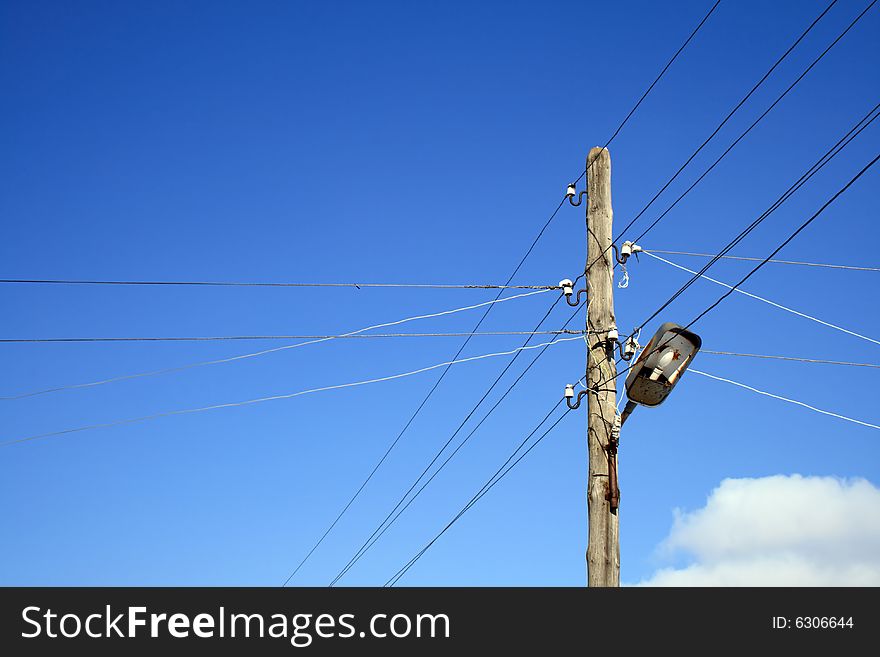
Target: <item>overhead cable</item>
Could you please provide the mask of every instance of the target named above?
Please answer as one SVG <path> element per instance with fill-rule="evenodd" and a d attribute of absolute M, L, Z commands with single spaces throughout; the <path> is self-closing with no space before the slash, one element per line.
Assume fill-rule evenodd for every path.
<path fill-rule="evenodd" d="M 283 582 L 282 587 L 286 586 L 297 574 L 305 565 L 318 548 L 322 545 L 330 533 L 345 515 L 375 475 L 399 442 L 406 431 L 424 404 L 430 396 L 429 394 L 404 427 L 390 443 L 381 456 L 347 502 L 346 502 L 326 529 L 303 557 L 294 569 Z M 558 297 L 549 308 L 539 322 L 534 326 L 537 331 L 543 323 L 548 317 L 559 301 Z M 387 522 L 389 518 L 399 506 L 400 502 L 398 503 L 380 524 L 380 528 Z M 348 563 L 340 576 L 344 575 L 345 570 L 355 563 L 357 559 L 353 557 Z M 404 498 L 411 492 L 423 475 L 421 475 L 405 494 Z M 379 528 L 378 527 L 363 545 L 366 545 L 376 534 Z M 513 362 L 511 360 L 502 371 L 502 376 L 509 368 Z M 523 347 L 527 346 L 533 336 L 529 336 L 524 343 Z M 545 348 L 538 353 L 533 362 L 544 353 Z M 432 392 L 439 384 L 439 379 L 431 390 Z M 559 336 L 554 336 L 550 343 L 554 342 Z M 564 330 L 568 323 L 562 326 Z M 356 555 L 360 554 L 363 546 Z M 477 406 L 482 403 L 481 399 Z M 430 468 L 430 463 L 426 470 Z M 441 451 L 445 448 L 445 444 Z"/>
<path fill-rule="evenodd" d="M 637 242 L 642 239 L 686 196 L 709 174 L 740 141 L 744 138 L 780 103 L 828 53 L 849 31 L 865 14 L 874 4 L 877 0 L 873 0 L 811 63 L 777 98 L 767 109 L 752 122 L 746 130 L 742 132 L 688 188 L 683 192 L 650 224 L 632 241 Z"/>
<path fill-rule="evenodd" d="M 863 426 L 880 430 L 880 425 L 878 425 L 856 419 L 840 414 L 824 410 L 797 400 L 789 398 L 762 390 L 753 387 L 730 379 L 717 376 L 691 367 L 687 371 L 719 381 L 725 382 L 750 391 L 779 400 L 806 408 L 815 412 L 840 419 Z"/>
<path fill-rule="evenodd" d="M 701 349 L 699 354 L 704 354 L 763 359 L 767 359 L 799 362 L 813 364 L 826 364 L 830 365 L 872 368 L 880 369 L 880 364 L 831 360 L 774 355 L 746 353 Z"/>
<path fill-rule="evenodd" d="M 348 572 L 397 520 L 401 515 L 454 457 L 509 394 L 547 349 L 541 350 L 523 370 L 489 409 L 483 417 L 459 443 L 445 459 L 413 494 L 413 492 L 422 480 L 427 476 L 431 469 L 485 400 L 514 362 L 518 354 L 511 359 L 482 396 L 466 415 L 452 434 L 434 455 L 430 461 L 404 494 L 400 496 L 397 502 L 344 566 L 330 582 L 332 587 Z M 570 316 L 563 326 L 564 328 L 578 315 L 579 307 Z M 549 310 L 539 324 L 543 323 L 549 315 Z"/>
<path fill-rule="evenodd" d="M 702 274 L 652 253 L 645 252 L 646 254 L 655 259 L 692 274 L 697 275 L 711 282 L 790 313 L 833 329 L 878 345 L 880 345 L 880 341 L 875 339 L 821 319 L 770 300 L 764 297 L 748 292 L 706 275 Z"/>
<path fill-rule="evenodd" d="M 771 259 L 767 264 L 775 264 L 794 265 L 857 271 L 872 272 L 880 272 L 880 267 L 871 267 L 798 261 Z M 651 254 L 679 255 L 686 256 L 715 258 L 715 254 L 702 253 L 642 248 L 641 252 Z M 724 255 L 719 258 L 740 261 L 762 261 L 763 258 L 739 256 L 728 255 Z"/>
<path fill-rule="evenodd" d="M 513 451 L 507 459 L 459 511 L 437 534 L 385 583 L 385 587 L 393 587 L 437 541 L 447 531 L 490 490 L 500 481 L 552 431 L 567 415 L 569 411 L 567 410 L 552 423 L 530 446 L 520 453 L 527 443 L 560 405 L 563 400 L 559 400 L 550 411 Z"/>
<path fill-rule="evenodd" d="M 682 52 L 700 30 L 718 6 L 721 0 L 716 0 L 708 12 L 702 19 L 674 54 L 635 104 L 604 145 L 603 149 L 608 147 L 613 141 L 649 94 Z M 591 161 L 573 184 L 576 185 L 582 179 L 593 162 Z"/>
<path fill-rule="evenodd" d="M 880 116 L 880 103 L 878 103 L 864 116 L 842 137 L 833 145 L 793 183 L 762 213 L 750 224 L 731 240 L 707 263 L 661 305 L 639 328 L 643 328 L 645 324 L 655 317 L 673 302 L 716 263 L 721 257 L 729 252 L 749 235 L 834 158 Z"/>
<path fill-rule="evenodd" d="M 101 342 L 167 342 L 210 341 L 249 341 L 272 340 L 307 339 L 324 340 L 341 339 L 441 337 L 536 335 L 579 334 L 583 332 L 565 330 L 563 331 L 500 331 L 466 332 L 406 333 L 313 335 L 251 335 L 229 336 L 145 337 L 88 337 L 66 338 L 0 338 L 0 343 L 78 343 Z"/>
<path fill-rule="evenodd" d="M 45 438 L 136 423 L 167 417 L 256 404 L 266 402 L 293 398 L 309 394 L 361 386 L 408 377 L 443 367 L 490 358 L 509 355 L 523 351 L 536 349 L 573 340 L 581 340 L 581 336 L 562 338 L 555 336 L 555 340 L 535 345 L 523 346 L 510 350 L 479 355 L 441 363 L 402 373 L 353 382 L 325 386 L 289 393 L 246 400 L 193 408 L 174 410 L 138 417 L 37 434 L 21 438 L 8 440 L 0 442 L 0 447 Z"/>
<path fill-rule="evenodd" d="M 726 292 L 688 323 L 684 328 L 689 328 L 707 314 L 713 310 L 741 285 L 759 270 L 771 259 L 817 218 L 835 201 L 872 167 L 876 164 L 880 156 L 877 155 L 831 197 L 812 215 L 793 232 L 761 262 L 752 269 Z M 680 288 L 679 292 L 675 294 L 635 330 L 640 330 L 676 297 L 685 288 Z M 618 372 L 614 376 L 602 381 L 600 385 L 603 386 L 621 376 L 630 370 L 634 363 Z M 655 352 L 664 347 L 664 343 L 651 348 Z M 700 277 L 695 276 L 689 281 L 688 285 Z"/>
<path fill-rule="evenodd" d="M 403 288 L 426 289 L 474 289 L 478 290 L 489 289 L 519 289 L 548 290 L 559 289 L 559 286 L 549 285 L 447 284 L 415 283 L 321 283 L 299 282 L 243 282 L 221 281 L 152 281 L 118 280 L 60 279 L 21 279 L 9 278 L 0 280 L 0 284 L 36 284 L 61 285 L 143 286 L 198 286 L 221 287 L 285 287 L 308 288 Z"/>
<path fill-rule="evenodd" d="M 709 135 L 662 186 L 648 202 L 625 226 L 620 232 L 618 237 L 613 243 L 619 240 L 641 217 L 676 179 L 693 160 L 720 131 L 723 127 L 768 78 L 773 72 L 791 53 L 835 4 L 837 0 L 833 0 L 824 9 L 764 74 L 747 93 L 720 122 Z M 784 92 L 758 120 L 759 121 L 784 97 L 793 86 L 797 84 L 810 69 L 806 70 L 785 93 Z M 722 158 L 756 125 L 757 120 L 746 132 L 742 133 L 732 145 L 722 154 Z M 701 180 L 721 159 L 720 157 L 697 181 Z M 811 67 L 824 56 L 824 52 Z M 661 215 L 652 226 L 659 222 Z M 600 257 L 604 256 L 608 249 L 606 249 Z M 847 28 L 838 40 L 847 32 Z"/>
<path fill-rule="evenodd" d="M 269 354 L 319 343 L 339 338 L 331 337 L 324 337 L 316 339 L 223 358 L 199 361 L 173 367 L 136 373 L 85 383 L 66 385 L 3 397 L 0 400 L 18 399 L 68 390 L 98 386 L 131 379 L 161 375 L 183 371 L 199 367 L 220 364 L 258 357 Z M 538 290 L 500 298 L 500 295 L 493 300 L 449 310 L 414 316 L 361 328 L 344 334 L 346 337 L 378 329 L 424 319 L 428 319 L 467 311 L 483 307 L 491 308 L 492 305 L 548 292 L 550 290 Z M 450 361 L 454 361 L 460 355 L 460 351 Z"/>
<path fill-rule="evenodd" d="M 880 160 L 880 153 L 867 164 L 847 183 L 830 198 L 810 217 L 804 222 L 769 254 L 766 258 L 752 269 L 717 300 L 696 317 L 691 323 L 694 323 L 710 312 L 766 264 L 772 258 L 777 254 L 805 229 L 845 192 Z M 868 338 L 869 341 L 878 342 L 875 340 Z"/>
<path fill-rule="evenodd" d="M 372 533 L 346 565 L 331 582 L 333 586 L 347 573 L 399 518 L 468 442 L 484 423 L 495 411 L 546 351 L 546 347 L 534 356 L 532 360 L 511 383 L 505 391 L 492 405 L 479 421 L 471 429 L 446 458 L 422 484 L 413 494 L 413 492 L 420 481 L 424 478 L 480 404 L 505 372 L 507 368 L 496 379 L 488 391 L 466 417 L 453 434 L 437 452 L 427 466 Z M 564 329 L 580 312 L 577 308 L 569 317 L 563 326 Z"/>

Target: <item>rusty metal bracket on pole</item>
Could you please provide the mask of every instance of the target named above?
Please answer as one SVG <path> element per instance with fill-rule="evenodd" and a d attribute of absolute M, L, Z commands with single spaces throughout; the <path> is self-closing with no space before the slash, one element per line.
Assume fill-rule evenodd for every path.
<path fill-rule="evenodd" d="M 619 507 L 620 497 L 620 492 L 617 473 L 617 456 L 619 443 L 620 429 L 622 422 L 621 416 L 615 416 L 610 438 L 606 450 L 608 461 L 609 476 L 608 485 L 608 491 L 606 498 L 609 502 L 609 506 L 611 514 L 616 514 Z"/>

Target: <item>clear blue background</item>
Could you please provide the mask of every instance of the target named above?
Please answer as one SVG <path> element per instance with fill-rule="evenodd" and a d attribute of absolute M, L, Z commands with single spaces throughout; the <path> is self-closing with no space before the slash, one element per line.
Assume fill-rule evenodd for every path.
<path fill-rule="evenodd" d="M 3 2 L 0 6 L 0 277 L 310 281 L 502 283 L 583 165 L 588 147 L 602 144 L 710 5 L 702 0 L 670 3 L 533 2 L 477 3 Z M 436 379 L 437 371 L 393 382 L 36 441 L 0 449 L 0 582 L 9 585 L 279 585 L 323 531 Z M 878 433 L 691 374 L 660 409 L 638 411 L 626 428 L 621 455 L 622 580 L 636 582 L 659 567 L 655 549 L 671 525 L 673 508 L 698 508 L 722 478 L 794 473 L 864 477 L 880 483 Z M 333 333 L 490 299 L 494 292 L 462 290 L 39 287 L 2 286 L 3 337 Z M 642 247 L 714 252 L 762 211 L 878 100 L 880 10 L 874 9 L 643 243 Z M 585 413 L 571 414 L 532 454 L 437 543 L 401 583 L 416 585 L 583 585 L 585 578 Z M 726 2 L 720 7 L 612 145 L 615 222 L 621 228 L 819 12 L 826 2 Z M 461 338 L 336 341 L 225 365 L 0 404 L 3 439 L 181 408 L 228 402 L 406 371 L 450 359 Z M 444 525 L 584 369 L 583 344 L 572 342 L 552 347 L 447 468 L 342 582 L 355 585 L 381 584 Z M 323 585 L 340 569 L 507 362 L 497 358 L 454 367 L 385 466 L 293 583 Z M 245 353 L 266 343 L 0 345 L 1 395 Z M 735 294 L 697 326 L 706 348 L 878 362 L 878 347 Z M 876 423 L 876 370 L 702 356 L 695 367 Z M 877 274 L 767 265 L 745 288 L 877 338 Z M 877 266 L 878 171 L 872 171 L 783 252 L 782 257 Z M 652 220 L 867 4 L 842 0 L 643 219 Z M 763 256 L 876 154 L 879 127 L 873 126 L 736 250 L 741 255 Z M 552 285 L 583 270 L 585 243 L 583 209 L 564 207 L 514 282 Z M 615 299 L 621 329 L 637 325 L 687 278 L 685 274 L 644 257 Z M 496 306 L 484 330 L 531 330 L 552 301 L 552 293 Z M 686 322 L 724 290 L 703 280 L 656 320 Z M 470 330 L 479 315 L 474 312 L 402 327 L 414 331 Z M 514 348 L 520 337 L 473 338 L 465 356 Z M 733 282 L 749 265 L 727 261 L 712 271 Z M 569 314 L 562 304 L 544 326 L 557 329 Z M 523 354 L 490 402 L 532 356 Z"/>

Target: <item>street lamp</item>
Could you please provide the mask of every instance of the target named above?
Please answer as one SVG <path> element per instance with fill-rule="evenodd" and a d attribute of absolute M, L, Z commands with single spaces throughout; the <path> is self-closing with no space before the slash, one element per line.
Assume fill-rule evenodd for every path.
<path fill-rule="evenodd" d="M 664 323 L 653 336 L 631 368 L 625 382 L 625 388 L 628 401 L 620 419 L 622 424 L 637 405 L 652 407 L 660 405 L 667 397 L 681 377 L 701 347 L 701 338 L 696 334 L 674 323 Z"/>

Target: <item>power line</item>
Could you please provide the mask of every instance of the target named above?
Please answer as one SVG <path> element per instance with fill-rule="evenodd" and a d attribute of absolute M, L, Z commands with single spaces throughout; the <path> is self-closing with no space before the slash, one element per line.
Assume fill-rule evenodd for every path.
<path fill-rule="evenodd" d="M 319 387 L 290 393 L 247 400 L 186 409 L 181 409 L 132 418 L 39 434 L 0 442 L 0 447 L 45 438 L 103 428 L 107 428 L 167 417 L 256 404 L 266 402 L 292 398 L 315 393 L 361 386 L 404 378 L 443 367 L 495 357 L 516 354 L 522 351 L 536 349 L 573 340 L 581 340 L 580 336 L 563 338 L 556 336 L 550 342 L 529 346 L 523 346 L 510 350 L 479 355 L 433 365 L 402 373 L 353 382 Z"/>
<path fill-rule="evenodd" d="M 0 343 L 79 343 L 102 342 L 163 342 L 172 341 L 176 342 L 199 341 L 247 341 L 305 339 L 324 340 L 345 339 L 400 338 L 487 336 L 538 335 L 581 334 L 583 331 L 563 330 L 561 331 L 495 331 L 473 332 L 363 334 L 351 335 L 347 334 L 325 335 L 264 335 L 218 336 L 158 337 L 90 337 L 68 338 L 13 338 L 0 339 Z"/>
<path fill-rule="evenodd" d="M 830 148 L 766 210 L 736 236 L 727 243 L 702 269 L 683 285 L 639 327 L 640 329 L 672 303 L 710 268 L 717 262 L 720 257 L 726 254 L 744 239 L 835 157 L 879 116 L 877 112 L 880 107 L 878 103 L 840 139 Z"/>
<path fill-rule="evenodd" d="M 286 586 L 291 580 L 302 568 L 353 504 L 397 445 L 431 397 L 447 374 L 449 366 L 443 371 L 394 439 L 390 443 L 383 454 L 354 494 L 343 507 L 325 531 L 283 583 L 282 587 Z M 536 332 L 562 297 L 558 296 L 550 306 L 544 316 L 535 327 Z M 507 281 L 512 280 L 530 252 L 537 242 L 540 234 L 532 244 L 529 250 L 517 266 Z M 470 340 L 469 335 L 459 348 L 453 360 L 458 358 Z M 541 234 L 562 206 L 561 202 L 542 229 Z M 490 306 L 477 323 L 474 330 L 478 329 L 488 314 Z M 522 346 L 526 347 L 531 339 L 531 334 Z M 512 361 L 504 369 L 502 373 L 507 371 Z"/>
<path fill-rule="evenodd" d="M 75 285 L 130 286 L 198 286 L 221 287 L 283 287 L 306 288 L 405 288 L 428 289 L 495 289 L 499 290 L 514 289 L 549 290 L 560 289 L 558 285 L 462 284 L 400 283 L 320 283 L 298 282 L 242 282 L 220 281 L 150 281 L 116 280 L 58 279 L 0 279 L 0 284 L 30 284 Z"/>
<path fill-rule="evenodd" d="M 774 71 L 809 33 L 813 28 L 830 10 L 836 4 L 837 0 L 833 0 L 825 8 L 777 60 L 748 92 L 734 107 L 678 169 L 655 194 L 649 201 L 625 226 L 619 235 L 618 240 L 629 230 L 705 147 L 720 131 L 723 127 L 768 78 Z M 744 133 L 737 141 L 743 137 Z M 780 98 L 775 102 L 779 102 Z"/>
<path fill-rule="evenodd" d="M 848 366 L 872 368 L 880 369 L 880 364 L 841 361 L 820 359 L 805 358 L 775 355 L 730 352 L 701 349 L 700 353 L 705 354 L 766 359 L 800 362 L 814 364 L 825 364 L 843 366 Z"/>
<path fill-rule="evenodd" d="M 880 267 L 870 267 L 798 261 L 770 259 L 767 263 L 774 264 L 795 265 L 846 270 L 876 272 L 880 272 Z M 654 249 L 644 249 L 643 247 L 642 252 L 648 254 L 656 254 L 677 255 L 699 257 L 715 257 L 715 254 L 689 252 Z M 720 258 L 741 261 L 759 261 L 763 258 L 725 255 Z"/>
<path fill-rule="evenodd" d="M 329 534 L 347 512 L 348 510 L 360 495 L 390 454 L 401 438 L 404 432 L 414 419 L 416 414 L 414 414 L 404 428 L 389 445 L 381 457 L 374 465 L 370 472 L 352 496 L 338 513 L 335 518 L 287 578 L 282 585 L 282 587 L 286 586 L 291 580 L 302 568 L 320 546 Z M 496 407 L 500 402 L 512 388 L 524 375 L 535 361 L 543 354 L 547 347 L 545 346 L 533 360 L 531 364 L 521 373 L 514 383 L 495 405 Z M 536 330 L 540 327 L 555 307 L 560 298 L 557 298 L 536 326 Z M 400 506 L 400 502 L 397 504 L 380 524 L 380 528 L 384 525 L 395 511 Z M 428 466 L 425 471 L 427 471 L 436 460 L 455 435 L 454 433 L 451 439 L 446 444 Z M 424 476 L 424 471 L 422 474 L 404 495 L 402 500 L 411 492 L 420 479 Z M 364 544 L 366 546 L 377 533 L 378 527 Z M 357 559 L 356 557 L 346 565 L 346 568 L 356 563 Z M 513 360 L 502 370 L 502 376 L 512 364 Z M 564 331 L 574 315 L 562 326 Z M 558 337 L 558 335 L 553 337 L 550 342 L 554 342 Z M 526 346 L 531 338 L 531 335 L 526 341 L 523 346 Z M 480 423 L 481 424 L 491 412 L 491 409 Z M 435 384 L 434 389 L 439 384 L 439 380 Z M 427 400 L 427 396 L 422 404 L 423 405 Z M 360 548 L 357 553 L 362 554 Z M 499 376 L 495 383 L 501 378 Z M 420 406 L 416 413 L 422 408 Z M 469 414 L 465 421 L 471 416 Z M 459 429 L 463 426 L 463 422 Z M 366 549 L 370 549 L 368 545 Z M 455 433 L 458 434 L 458 429 Z"/>
<path fill-rule="evenodd" d="M 453 433 L 434 455 L 416 479 L 397 501 L 393 507 L 356 551 L 330 583 L 331 587 L 342 578 L 381 537 L 425 487 L 449 461 L 450 456 L 434 473 L 426 483 L 415 494 L 409 502 L 405 501 L 431 469 L 447 448 L 483 403 L 501 379 L 513 365 L 518 355 L 517 353 L 504 367 L 483 395 L 465 416 Z M 453 456 L 474 433 L 479 426 L 489 416 L 544 352 L 542 349 L 538 354 L 495 404 L 491 407 L 486 415 L 474 429 L 459 444 L 453 452 Z M 538 324 L 539 327 L 549 316 L 556 304 L 553 304 Z M 528 338 L 524 344 L 528 344 Z"/>
<path fill-rule="evenodd" d="M 838 198 L 873 166 L 880 158 L 878 154 L 848 182 L 841 188 L 809 218 L 804 222 L 761 262 L 757 265 L 718 299 L 688 323 L 684 328 L 686 329 L 690 327 L 715 308 L 749 278 L 761 268 L 819 216 Z M 631 369 L 634 363 L 630 365 L 610 378 L 603 381 L 599 385 L 603 386 L 618 378 Z M 669 299 L 660 309 L 654 313 L 631 335 L 635 335 L 636 331 L 640 330 L 665 307 L 670 303 Z M 653 348 L 655 352 L 662 348 L 667 343 L 663 343 Z M 693 277 L 691 282 L 699 277 Z M 717 260 L 713 259 L 710 264 Z M 672 298 L 676 297 L 677 293 Z"/>
<path fill-rule="evenodd" d="M 877 1 L 873 0 L 824 50 L 777 98 L 767 109 L 752 122 L 746 130 L 742 132 L 700 176 L 681 194 L 644 230 L 632 241 L 637 242 L 642 239 L 687 195 L 723 160 L 726 155 L 762 121 L 790 91 L 794 89 L 801 81 L 849 31 Z M 826 10 L 830 9 L 831 5 Z"/>
<path fill-rule="evenodd" d="M 713 375 L 690 367 L 688 371 L 700 375 L 719 381 L 725 382 L 756 393 L 803 407 L 818 413 L 837 418 L 863 426 L 880 430 L 880 426 L 859 420 L 840 414 L 824 410 L 808 404 L 749 386 L 729 379 Z"/>
<path fill-rule="evenodd" d="M 880 345 L 880 341 L 875 339 L 818 318 L 741 289 L 734 289 L 734 287 L 724 282 L 697 272 L 688 268 L 651 253 L 647 253 L 649 256 L 679 269 L 701 277 L 709 281 L 736 292 L 780 309 L 795 315 L 847 334 L 875 344 Z"/>
<path fill-rule="evenodd" d="M 375 465 L 367 477 L 330 525 L 281 586 L 286 586 L 305 564 L 341 519 L 363 490 L 408 430 L 448 373 L 450 366 L 447 366 L 440 375 L 411 415 L 398 434 L 390 443 L 383 455 Z M 510 284 L 530 254 L 565 202 L 565 195 L 546 221 L 529 247 L 508 278 L 505 284 Z M 456 361 L 466 347 L 472 337 L 468 335 L 458 349 L 451 361 Z M 490 304 L 471 331 L 475 333 L 489 314 L 492 306 Z M 561 297 L 558 297 L 550 307 L 549 313 Z M 503 291 L 499 291 L 496 302 Z"/>
<path fill-rule="evenodd" d="M 331 586 L 344 576 L 385 533 L 389 529 L 464 446 L 483 424 L 492 414 L 541 357 L 546 350 L 546 347 L 535 355 L 531 362 L 527 365 L 464 438 L 411 497 L 407 498 L 442 454 L 477 408 L 482 402 L 507 369 L 501 373 L 487 392 L 456 430 L 436 454 L 418 477 L 367 539 L 346 565 L 331 582 Z M 565 327 L 579 314 L 579 307 L 569 317 L 564 325 Z"/>
<path fill-rule="evenodd" d="M 654 80 L 649 86 L 606 142 L 603 149 L 608 147 L 620 132 L 631 117 L 682 52 L 700 30 L 718 6 L 721 0 L 716 0 L 708 12 L 670 59 Z M 591 161 L 573 184 L 576 185 L 584 176 L 592 163 Z"/>
<path fill-rule="evenodd" d="M 539 291 L 559 290 L 558 286 L 540 286 L 510 285 L 513 279 L 565 202 L 564 196 L 545 223 L 504 285 L 413 284 L 339 283 L 288 283 L 221 281 L 141 281 L 73 279 L 0 279 L 0 283 L 17 284 L 119 285 L 150 286 L 298 287 L 389 287 L 436 288 L 499 289 L 499 296 L 489 303 L 503 301 L 500 296 L 504 289 L 533 289 Z M 8 397 L 0 397 L 0 399 L 14 399 L 78 388 L 96 386 L 128 379 L 174 372 L 205 365 L 217 364 L 261 355 L 282 349 L 303 346 L 299 344 L 271 350 L 224 359 L 194 363 L 183 366 L 134 374 L 98 381 L 59 387 Z M 606 145 L 613 140 L 672 63 L 705 22 L 721 1 L 717 0 L 712 8 L 621 123 Z M 488 313 L 488 308 L 472 332 L 474 335 Z M 455 358 L 462 352 L 472 335 L 468 336 Z M 324 336 L 316 340 L 333 339 L 344 336 Z M 429 393 L 422 406 L 436 389 L 436 385 Z M 439 380 L 446 375 L 444 371 Z"/>
<path fill-rule="evenodd" d="M 516 456 L 559 406 L 563 400 L 559 400 L 538 424 L 523 440 L 514 450 L 507 459 L 447 524 L 412 558 L 390 578 L 385 583 L 385 587 L 394 586 L 436 542 L 444 534 L 471 508 L 502 479 L 550 433 L 567 415 L 569 411 L 567 410 L 558 418 L 518 457 Z"/>
<path fill-rule="evenodd" d="M 809 218 L 804 222 L 770 254 L 762 262 L 758 264 L 717 300 L 695 318 L 691 323 L 696 322 L 716 307 L 725 299 L 736 290 L 755 273 L 788 244 L 817 218 L 838 198 L 851 186 L 869 170 L 880 158 L 880 153 L 866 165 L 845 185 L 840 189 L 827 201 Z"/>
<path fill-rule="evenodd" d="M 225 363 L 257 357 L 286 350 L 303 347 L 337 338 L 318 338 L 313 340 L 217 359 L 193 362 L 179 366 L 124 375 L 91 382 L 61 386 L 0 398 L 5 400 L 18 399 L 68 390 L 99 386 L 116 382 L 183 371 L 199 367 Z M 482 318 L 485 317 L 492 305 L 548 292 L 550 290 L 537 290 L 501 298 L 500 293 L 495 299 L 481 303 L 428 314 L 414 316 L 361 328 L 344 335 L 351 336 L 370 331 L 424 319 L 428 319 L 457 313 L 484 307 L 488 307 Z M 456 360 L 460 354 L 460 351 L 451 360 Z M 480 326 L 481 320 L 474 331 Z"/>

